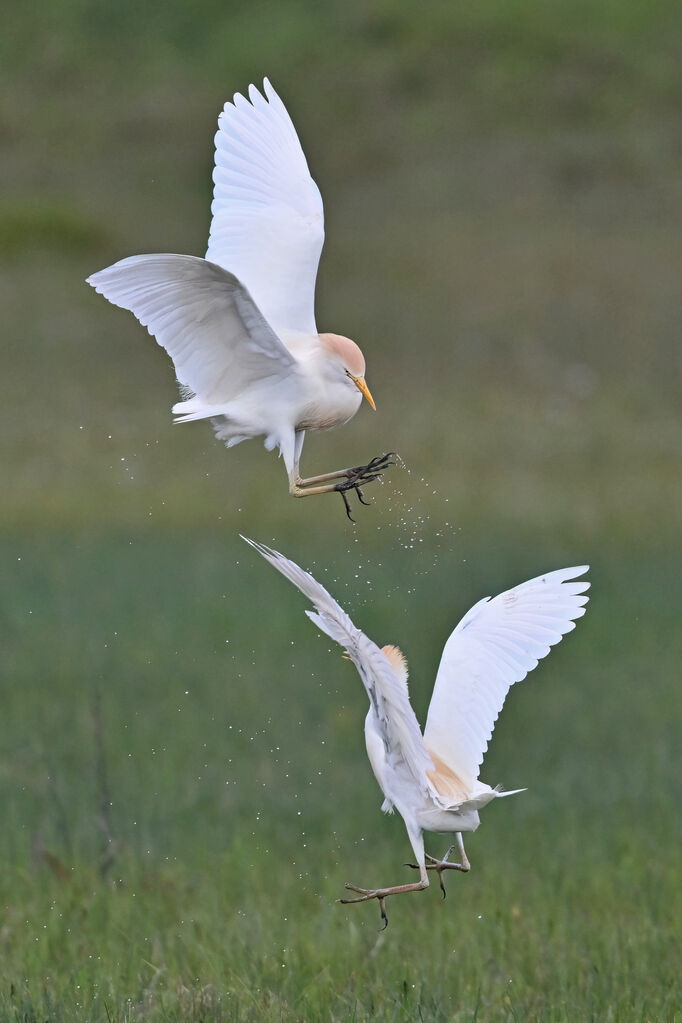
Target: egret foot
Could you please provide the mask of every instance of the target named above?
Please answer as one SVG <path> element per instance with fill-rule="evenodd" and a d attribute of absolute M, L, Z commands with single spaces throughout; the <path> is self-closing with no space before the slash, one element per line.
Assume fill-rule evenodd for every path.
<path fill-rule="evenodd" d="M 393 459 L 394 453 L 390 452 L 381 456 L 377 456 L 365 465 L 354 467 L 345 471 L 344 476 L 334 487 L 342 496 L 347 516 L 350 521 L 354 521 L 351 513 L 351 509 L 346 494 L 349 490 L 355 490 L 360 503 L 367 506 L 370 502 L 366 501 L 361 487 L 378 479 L 382 478 L 384 470 L 395 463 Z"/>
<path fill-rule="evenodd" d="M 443 871 L 450 869 L 466 872 L 470 871 L 470 864 L 465 851 L 460 837 L 458 843 L 460 849 L 461 857 L 461 863 L 454 863 L 449 860 L 449 856 L 455 846 L 451 846 L 446 852 L 443 858 L 439 860 L 425 853 L 425 858 L 428 862 L 426 865 L 426 870 L 434 870 L 438 873 L 439 883 L 442 893 L 443 900 L 447 895 L 442 876 Z M 418 865 L 409 863 L 405 865 L 415 869 L 420 869 Z"/>
<path fill-rule="evenodd" d="M 346 889 L 358 893 L 359 898 L 343 899 L 338 900 L 342 904 L 350 904 L 368 901 L 376 898 L 379 902 L 383 925 L 382 930 L 388 926 L 388 919 L 385 908 L 385 898 L 391 895 L 423 890 L 429 886 L 428 878 L 425 874 L 419 882 L 378 889 L 364 889 L 348 883 L 344 884 Z"/>
<path fill-rule="evenodd" d="M 353 521 L 349 504 L 345 495 L 348 490 L 355 490 L 361 503 L 367 505 L 361 487 L 382 477 L 384 469 L 394 464 L 394 452 L 375 457 L 367 464 L 312 477 L 304 478 L 297 475 L 290 477 L 289 493 L 293 496 L 299 498 L 333 492 L 341 493 L 348 518 Z"/>

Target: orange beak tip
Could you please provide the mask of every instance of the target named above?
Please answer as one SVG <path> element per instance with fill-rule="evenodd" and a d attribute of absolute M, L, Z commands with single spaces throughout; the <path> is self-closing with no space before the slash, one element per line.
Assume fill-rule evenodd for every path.
<path fill-rule="evenodd" d="M 376 411 L 376 406 L 373 398 L 364 378 L 365 377 L 352 377 L 353 381 L 358 389 L 368 402 L 374 411 Z"/>

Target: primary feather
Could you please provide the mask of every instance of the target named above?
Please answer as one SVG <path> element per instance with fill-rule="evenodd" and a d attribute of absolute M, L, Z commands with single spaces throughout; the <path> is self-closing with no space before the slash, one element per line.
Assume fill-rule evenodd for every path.
<path fill-rule="evenodd" d="M 263 314 L 276 330 L 286 329 L 315 335 L 314 296 L 317 271 L 324 238 L 323 204 L 319 190 L 311 175 L 294 126 L 282 102 L 266 77 L 263 88 L 264 96 L 253 84 L 249 89 L 249 101 L 238 92 L 232 102 L 227 102 L 219 118 L 215 155 L 213 214 L 206 258 L 230 270 L 245 284 Z"/>
<path fill-rule="evenodd" d="M 90 276 L 87 281 L 113 304 L 131 311 L 172 358 L 178 380 L 186 389 L 199 396 L 204 407 L 221 406 L 236 398 L 249 384 L 260 384 L 264 377 L 286 378 L 295 371 L 296 361 L 266 321 L 246 288 L 233 274 L 210 262 L 190 255 L 151 254 L 128 257 Z"/>
<path fill-rule="evenodd" d="M 320 629 L 344 648 L 356 666 L 378 718 L 387 752 L 397 759 L 402 758 L 416 783 L 425 790 L 429 788 L 426 773 L 434 767 L 425 750 L 420 728 L 409 700 L 405 678 L 397 673 L 385 653 L 357 627 L 322 585 L 292 561 L 275 551 L 242 537 L 274 567 L 299 589 L 314 605 L 316 611 L 306 611 L 307 615 Z"/>
<path fill-rule="evenodd" d="M 435 683 L 424 733 L 425 744 L 430 754 L 441 761 L 471 790 L 476 780 L 495 723 L 511 685 L 522 680 L 563 636 L 575 627 L 575 621 L 585 613 L 589 582 L 574 580 L 588 571 L 586 566 L 555 571 L 528 581 L 495 597 L 481 599 L 460 621 L 445 645 Z"/>

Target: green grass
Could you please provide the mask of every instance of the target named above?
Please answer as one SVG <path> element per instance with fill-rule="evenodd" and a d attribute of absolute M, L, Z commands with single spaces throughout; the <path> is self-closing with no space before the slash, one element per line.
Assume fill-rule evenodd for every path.
<path fill-rule="evenodd" d="M 390 928 L 380 939 L 375 906 L 339 907 L 344 882 L 398 882 L 410 853 L 402 822 L 379 815 L 380 796 L 363 753 L 365 698 L 355 673 L 303 617 L 303 602 L 229 534 L 86 535 L 25 546 L 17 536 L 6 547 L 10 602 L 3 612 L 11 685 L 4 700 L 3 850 L 3 1010 L 7 1019 L 161 1020 L 250 1019 L 516 1019 L 673 1020 L 680 999 L 675 931 L 682 909 L 678 879 L 679 687 L 670 687 L 679 663 L 679 566 L 666 558 L 626 559 L 612 550 L 579 550 L 592 559 L 593 599 L 578 628 L 525 685 L 512 692 L 486 762 L 484 778 L 509 785 L 528 784 L 530 792 L 484 812 L 481 830 L 466 842 L 473 866 L 470 876 L 449 878 L 449 899 L 442 904 L 438 891 L 390 900 Z M 411 660 L 413 700 L 423 721 L 440 646 L 452 625 L 477 596 L 567 558 L 565 548 L 538 550 L 527 535 L 468 538 L 466 564 L 450 538 L 439 551 L 427 526 L 418 559 L 394 529 L 329 557 L 321 541 L 286 546 L 307 565 L 322 558 L 332 566 L 330 583 L 360 624 L 380 641 L 400 640 Z M 115 861 L 105 878 L 97 872 L 103 848 L 99 770 L 106 766 Z M 99 698 L 103 745 L 100 750 L 92 715 Z"/>
<path fill-rule="evenodd" d="M 344 3 L 99 3 L 53 0 L 37 16 L 27 4 L 9 4 L 0 35 L 0 256 L 4 340 L 0 599 L 3 699 L 0 721 L 0 1019 L 14 1023 L 220 1021 L 451 1021 L 669 1023 L 680 1020 L 679 733 L 681 459 L 679 327 L 680 200 L 678 159 L 679 4 L 494 1 L 482 4 Z M 325 200 L 328 238 L 320 273 L 318 322 L 356 338 L 365 351 L 377 415 L 365 408 L 343 431 L 307 438 L 303 469 L 316 473 L 396 448 L 404 458 L 351 526 L 337 500 L 289 501 L 283 467 L 255 441 L 227 453 L 203 424 L 173 428 L 169 411 L 177 392 L 166 357 L 129 316 L 109 306 L 82 283 L 87 274 L 124 255 L 144 251 L 205 251 L 215 117 L 226 96 L 269 74 L 291 109 Z M 405 878 L 409 846 L 400 818 L 384 816 L 362 743 L 365 697 L 355 673 L 305 619 L 302 599 L 237 538 L 238 531 L 270 543 L 314 570 L 370 636 L 402 646 L 410 660 L 412 701 L 423 722 L 442 643 L 474 600 L 552 567 L 589 561 L 594 590 L 585 620 L 508 701 L 486 760 L 484 780 L 529 791 L 484 811 L 481 830 L 467 839 L 472 874 L 450 878 L 446 903 L 437 890 L 389 900 L 390 928 L 380 937 L 376 906 L 340 907 L 344 882 L 393 883 Z"/>

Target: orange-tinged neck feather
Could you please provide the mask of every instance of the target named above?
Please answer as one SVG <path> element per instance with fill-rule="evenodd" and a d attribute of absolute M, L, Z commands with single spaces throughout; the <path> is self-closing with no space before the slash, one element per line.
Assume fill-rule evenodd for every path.
<path fill-rule="evenodd" d="M 408 674 L 408 667 L 406 659 L 400 648 L 394 645 L 387 645 L 382 647 L 382 651 L 391 665 L 398 678 L 407 686 Z"/>

